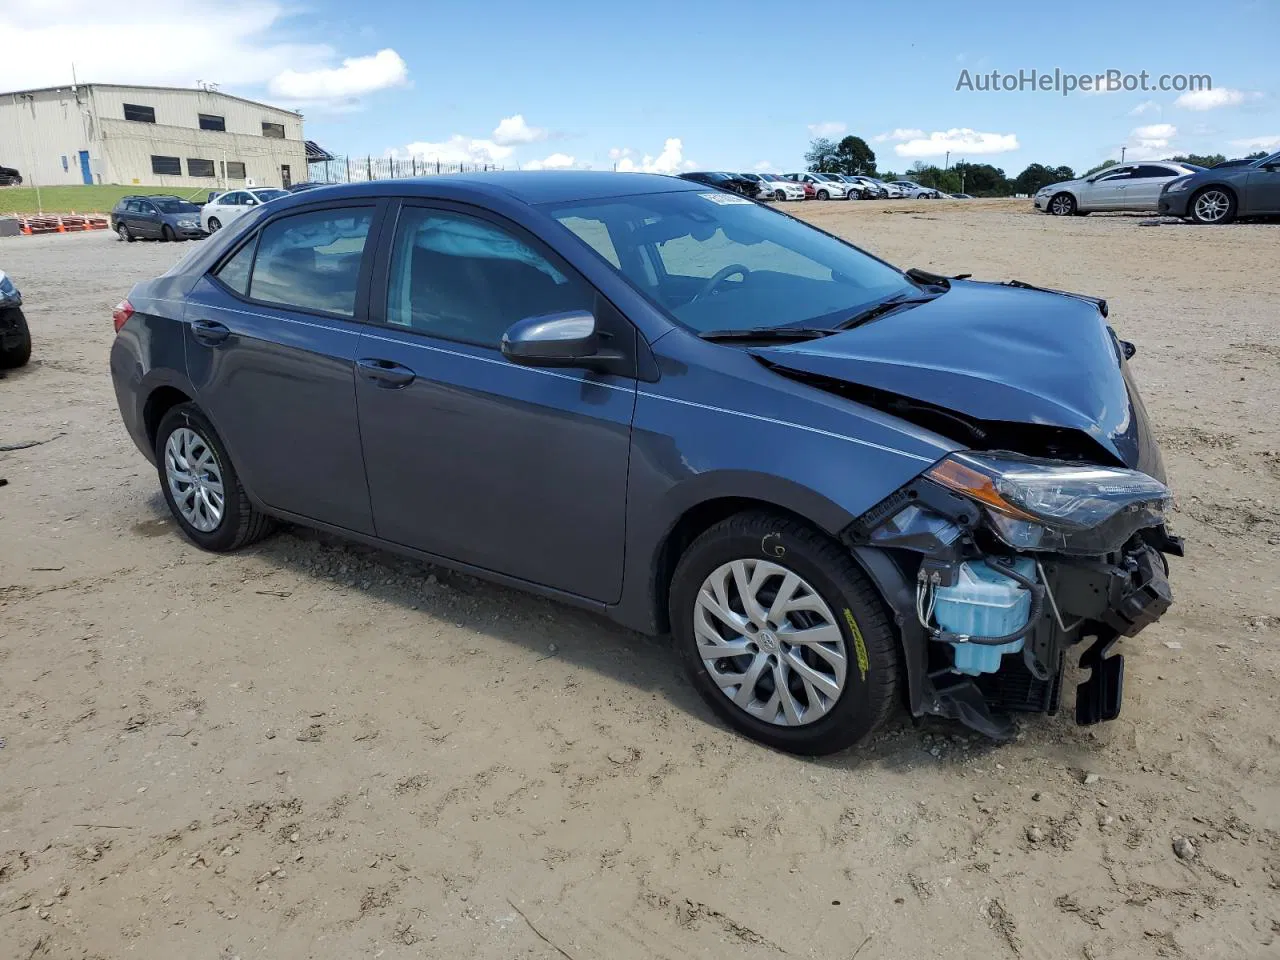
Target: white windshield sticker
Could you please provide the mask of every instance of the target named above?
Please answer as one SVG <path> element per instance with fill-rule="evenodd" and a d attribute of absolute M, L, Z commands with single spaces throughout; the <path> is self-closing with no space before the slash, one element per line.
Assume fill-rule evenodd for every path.
<path fill-rule="evenodd" d="M 707 193 L 698 195 L 719 205 L 748 204 L 753 203 L 750 199 L 731 193 Z"/>

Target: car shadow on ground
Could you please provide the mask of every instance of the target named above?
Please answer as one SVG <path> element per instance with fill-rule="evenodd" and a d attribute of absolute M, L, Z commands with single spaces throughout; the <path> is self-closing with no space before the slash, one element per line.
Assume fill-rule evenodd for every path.
<path fill-rule="evenodd" d="M 522 648 L 542 659 L 556 659 L 654 694 L 698 722 L 725 729 L 687 680 L 670 636 L 648 636 L 618 626 L 604 616 L 438 566 L 301 526 L 283 524 L 279 532 L 245 552 L 300 580 L 350 590 L 424 617 L 424 638 L 433 619 Z M 904 702 L 894 709 L 884 726 L 863 745 L 831 756 L 799 759 L 831 769 L 856 769 L 871 766 L 902 772 L 956 763 L 995 762 L 1006 747 L 953 722 L 931 716 L 913 721 Z M 1028 717 L 1018 739 L 1029 738 L 1067 759 L 1086 749 L 1082 732 L 1065 717 Z M 134 535 L 181 537 L 158 490 L 147 502 L 152 516 L 132 526 Z M 273 580 L 269 586 L 287 590 L 287 586 Z"/>

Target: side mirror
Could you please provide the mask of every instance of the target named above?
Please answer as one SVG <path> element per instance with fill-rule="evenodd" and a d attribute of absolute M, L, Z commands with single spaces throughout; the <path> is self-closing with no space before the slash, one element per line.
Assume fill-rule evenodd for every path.
<path fill-rule="evenodd" d="M 250 197 L 245 202 L 245 206 L 254 206 L 258 205 L 258 201 L 254 198 Z"/>
<path fill-rule="evenodd" d="M 514 363 L 533 366 L 583 366 L 599 356 L 599 336 L 594 315 L 586 311 L 568 312 L 528 317 L 514 324 L 504 333 L 501 343 L 502 354 Z"/>

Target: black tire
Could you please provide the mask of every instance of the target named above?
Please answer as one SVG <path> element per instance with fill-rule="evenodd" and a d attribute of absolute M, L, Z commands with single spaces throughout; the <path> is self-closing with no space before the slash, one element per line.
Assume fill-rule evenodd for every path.
<path fill-rule="evenodd" d="M 1188 211 L 1191 221 L 1203 225 L 1222 225 L 1232 222 L 1236 217 L 1238 206 L 1237 199 L 1233 191 L 1225 187 L 1212 185 L 1199 191 L 1189 200 Z M 1226 204 L 1225 210 L 1216 218 L 1207 216 L 1201 212 L 1201 200 L 1211 195 L 1218 195 L 1225 198 Z"/>
<path fill-rule="evenodd" d="M 678 564 L 671 583 L 669 613 L 675 643 L 693 684 L 714 712 L 736 730 L 774 748 L 802 755 L 822 755 L 844 750 L 862 741 L 884 722 L 897 698 L 901 665 L 901 650 L 880 596 L 845 547 L 802 522 L 763 511 L 749 511 L 732 516 L 707 530 L 688 547 Z M 845 687 L 826 713 L 810 724 L 788 726 L 770 723 L 739 708 L 714 681 L 699 654 L 694 631 L 695 604 L 704 581 L 722 565 L 737 560 L 763 560 L 782 565 L 810 583 L 834 613 L 842 638 L 847 669 Z"/>
<path fill-rule="evenodd" d="M 122 222 L 117 227 L 116 231 L 121 241 L 134 242 L 135 239 L 127 225 Z"/>
<path fill-rule="evenodd" d="M 162 492 L 174 518 L 186 537 L 203 549 L 215 552 L 230 552 L 262 539 L 274 526 L 272 519 L 254 508 L 240 483 L 233 464 L 222 442 L 211 424 L 195 403 L 187 402 L 172 407 L 161 420 L 156 437 L 156 461 Z M 221 473 L 224 493 L 224 511 L 219 525 L 210 532 L 200 531 L 190 524 L 177 507 L 166 475 L 165 446 L 170 436 L 179 428 L 187 428 L 195 432 L 212 451 Z"/>
<path fill-rule="evenodd" d="M 1077 214 L 1077 204 L 1075 199 L 1070 193 L 1061 192 L 1052 196 L 1046 208 L 1051 215 L 1060 216 L 1070 216 Z"/>
<path fill-rule="evenodd" d="M 830 199 L 830 195 L 828 191 L 824 189 L 817 190 L 817 199 L 820 200 L 825 201 Z"/>
<path fill-rule="evenodd" d="M 24 314 L 20 308 L 10 308 L 0 312 L 0 324 L 17 331 L 17 341 L 16 345 L 0 349 L 0 369 L 13 369 L 25 366 L 31 357 L 32 345 L 29 327 Z M 10 333 L 5 339 L 9 339 L 14 335 Z"/>
<path fill-rule="evenodd" d="M 222 225 L 217 217 L 210 217 L 208 223 L 208 232 L 211 234 L 220 229 Z"/>
<path fill-rule="evenodd" d="M 775 200 L 778 202 L 782 202 L 786 200 L 786 195 L 783 190 L 779 189 L 780 190 L 775 190 L 773 195 Z"/>
<path fill-rule="evenodd" d="M 165 224 L 162 228 L 162 236 L 163 240 L 170 242 L 176 241 L 176 234 L 169 225 Z"/>

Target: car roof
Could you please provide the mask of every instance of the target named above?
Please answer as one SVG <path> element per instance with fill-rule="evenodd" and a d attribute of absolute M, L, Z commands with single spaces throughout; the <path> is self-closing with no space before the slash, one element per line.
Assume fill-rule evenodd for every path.
<path fill-rule="evenodd" d="M 703 185 L 668 175 L 601 171 L 493 171 L 487 172 L 430 176 L 415 178 L 376 180 L 353 184 L 333 185 L 324 191 L 326 202 L 348 199 L 385 196 L 430 198 L 462 201 L 506 199 L 532 205 L 706 189 Z M 272 208 L 314 203 L 318 200 L 312 191 L 302 191 L 274 201 Z"/>

